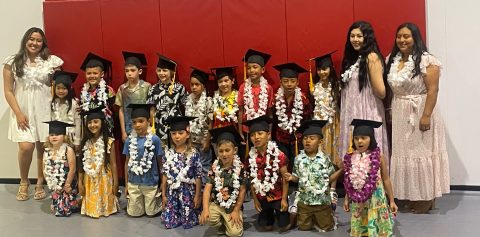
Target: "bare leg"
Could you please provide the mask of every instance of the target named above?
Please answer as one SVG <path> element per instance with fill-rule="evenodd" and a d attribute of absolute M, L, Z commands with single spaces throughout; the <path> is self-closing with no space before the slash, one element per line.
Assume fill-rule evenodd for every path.
<path fill-rule="evenodd" d="M 28 177 L 29 170 L 32 160 L 33 151 L 35 147 L 34 143 L 23 142 L 19 142 L 18 145 L 18 161 L 19 163 L 21 183 L 27 183 L 29 182 Z"/>
<path fill-rule="evenodd" d="M 35 191 L 34 198 L 36 200 L 40 200 L 45 198 L 46 197 L 46 193 L 43 187 L 44 180 L 43 169 L 43 159 L 44 147 L 42 142 L 36 142 L 37 158 L 37 183 L 35 187 Z"/>

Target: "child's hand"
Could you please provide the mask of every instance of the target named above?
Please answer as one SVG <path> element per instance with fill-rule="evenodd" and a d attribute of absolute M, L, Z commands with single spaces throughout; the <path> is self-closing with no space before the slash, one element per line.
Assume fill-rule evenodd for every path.
<path fill-rule="evenodd" d="M 287 211 L 288 209 L 288 203 L 286 199 L 282 199 L 281 202 L 281 206 L 280 211 L 283 212 Z"/>
<path fill-rule="evenodd" d="M 239 211 L 233 210 L 230 215 L 230 219 L 229 221 L 233 223 L 233 225 L 238 227 L 242 227 L 243 224 L 241 218 Z"/>
<path fill-rule="evenodd" d="M 65 184 L 64 187 L 64 191 L 69 194 L 72 192 L 72 188 L 71 185 L 67 184 L 69 185 Z"/>
<path fill-rule="evenodd" d="M 350 211 L 349 204 L 349 200 L 346 198 L 344 201 L 343 208 L 345 212 L 349 212 Z"/>
<path fill-rule="evenodd" d="M 118 185 L 113 185 L 112 190 L 113 195 L 116 196 L 118 192 Z"/>
<path fill-rule="evenodd" d="M 204 225 L 205 224 L 208 222 L 209 218 L 209 212 L 208 208 L 207 208 L 203 209 L 203 210 L 200 217 L 200 224 Z"/>
<path fill-rule="evenodd" d="M 199 195 L 195 195 L 194 200 L 194 208 L 196 209 L 200 208 L 201 202 L 201 196 Z"/>
<path fill-rule="evenodd" d="M 254 203 L 255 209 L 258 211 L 256 212 L 261 212 L 262 210 L 260 202 L 258 200 L 254 199 Z"/>
<path fill-rule="evenodd" d="M 390 209 L 393 214 L 396 215 L 396 214 L 398 210 L 398 208 L 394 201 L 391 201 L 390 204 Z"/>
<path fill-rule="evenodd" d="M 124 144 L 128 136 L 127 133 L 123 132 L 122 133 L 122 141 Z"/>
<path fill-rule="evenodd" d="M 166 205 L 167 199 L 165 195 L 166 194 L 162 194 L 162 211 L 166 211 Z"/>
<path fill-rule="evenodd" d="M 291 173 L 287 172 L 285 172 L 283 176 L 284 179 L 289 182 L 293 180 L 293 175 Z"/>

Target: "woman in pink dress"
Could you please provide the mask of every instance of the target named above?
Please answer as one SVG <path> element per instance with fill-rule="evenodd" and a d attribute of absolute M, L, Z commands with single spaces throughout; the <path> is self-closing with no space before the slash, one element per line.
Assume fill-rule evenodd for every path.
<path fill-rule="evenodd" d="M 348 30 L 342 65 L 341 84 L 342 84 L 341 97 L 340 123 L 339 154 L 343 155 L 352 152 L 351 147 L 352 139 L 351 135 L 350 124 L 353 119 L 360 119 L 378 121 L 385 121 L 385 113 L 384 106 L 382 101 L 385 97 L 386 93 L 385 85 L 382 73 L 384 65 L 383 57 L 380 52 L 377 44 L 372 26 L 367 22 L 359 21 L 353 23 Z M 378 144 L 387 161 L 389 160 L 389 152 L 386 125 L 374 129 Z"/>
<path fill-rule="evenodd" d="M 431 54 L 427 50 L 418 27 L 411 23 L 404 23 L 397 28 L 395 44 L 387 60 L 385 75 L 393 92 L 392 109 L 392 139 L 391 176 L 394 189 L 395 197 L 401 200 L 408 200 L 407 204 L 413 213 L 427 213 L 433 206 L 433 200 L 449 192 L 449 166 L 446 146 L 444 125 L 439 112 L 436 106 L 441 63 Z"/>

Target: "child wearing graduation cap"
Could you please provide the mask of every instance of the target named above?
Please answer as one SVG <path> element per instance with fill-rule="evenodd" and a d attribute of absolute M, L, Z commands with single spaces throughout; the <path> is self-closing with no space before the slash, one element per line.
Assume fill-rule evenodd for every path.
<path fill-rule="evenodd" d="M 238 237 L 243 235 L 243 228 L 242 205 L 245 197 L 247 177 L 242 163 L 238 154 L 238 147 L 241 138 L 238 133 L 237 128 L 233 125 L 209 130 L 218 147 L 218 159 L 213 163 L 212 168 L 209 172 L 203 195 L 203 209 L 200 220 L 201 225 L 207 223 L 210 225 L 218 228 L 217 234 L 225 234 L 228 236 Z"/>
<path fill-rule="evenodd" d="M 354 126 L 353 135 L 353 145 L 354 151 L 345 155 L 344 160 L 344 185 L 346 192 L 343 208 L 347 212 L 352 211 L 351 220 L 351 229 L 350 236 L 393 236 L 394 217 L 398 209 L 394 201 L 392 185 L 389 177 L 387 164 L 376 141 L 374 129 L 379 128 L 382 124 L 381 122 L 366 120 L 354 119 L 350 124 Z"/>
<path fill-rule="evenodd" d="M 85 112 L 98 107 L 103 107 L 109 133 L 113 136 L 113 128 L 114 124 L 112 114 L 112 107 L 115 97 L 115 92 L 113 88 L 108 85 L 105 79 L 109 80 L 111 72 L 111 61 L 89 52 L 81 66 L 81 70 L 85 71 L 86 82 L 83 86 L 81 91 L 80 100 L 81 111 Z"/>
<path fill-rule="evenodd" d="M 155 135 L 149 126 L 150 122 L 150 109 L 151 105 L 147 104 L 131 104 L 127 106 L 131 111 L 131 121 L 133 129 L 125 142 L 123 150 L 123 154 L 127 157 L 125 165 L 125 169 L 127 173 L 126 179 L 128 183 L 126 187 L 128 191 L 128 197 L 127 212 L 129 216 L 138 217 L 143 215 L 154 216 L 160 212 L 161 208 L 159 190 L 159 177 L 161 173 L 161 159 L 164 154 L 159 137 Z"/>
<path fill-rule="evenodd" d="M 167 229 L 174 228 L 181 226 L 185 229 L 191 228 L 199 223 L 198 215 L 201 204 L 202 172 L 202 165 L 200 161 L 200 154 L 192 144 L 190 137 L 190 122 L 196 117 L 179 116 L 175 117 L 170 117 L 165 121 L 169 128 L 168 132 L 173 144 L 166 152 L 162 160 L 162 214 L 161 219 Z"/>
<path fill-rule="evenodd" d="M 258 219 L 258 224 L 262 231 L 272 231 L 276 218 L 278 221 L 277 226 L 281 228 L 281 232 L 286 231 L 290 229 L 288 207 L 288 182 L 283 177 L 287 172 L 287 166 L 288 160 L 284 153 L 280 150 L 275 142 L 271 141 L 270 124 L 273 120 L 265 115 L 253 119 L 245 122 L 248 127 L 250 139 L 254 146 L 249 152 L 248 162 L 251 185 L 251 192 L 253 197 L 255 209 L 260 213 Z"/>
<path fill-rule="evenodd" d="M 77 191 L 75 183 L 76 161 L 75 156 L 75 152 L 72 148 L 67 133 L 67 128 L 75 126 L 74 125 L 54 120 L 56 121 L 44 122 L 49 124 L 49 135 L 45 144 L 45 150 L 43 156 L 43 173 L 48 186 L 52 191 L 51 199 L 52 197 L 51 211 L 56 216 L 70 216 L 74 212 L 78 211 L 79 205 L 77 198 Z"/>
<path fill-rule="evenodd" d="M 324 120 L 311 120 L 304 123 L 298 128 L 297 132 L 302 134 L 302 142 L 304 149 L 296 156 L 294 165 L 293 174 L 287 173 L 285 175 L 286 180 L 298 183 L 299 194 L 297 196 L 293 206 L 297 206 L 297 222 L 299 230 L 305 231 L 311 230 L 314 226 L 323 232 L 332 230 L 336 228 L 333 211 L 331 207 L 330 187 L 330 183 L 337 180 L 341 173 L 341 169 L 336 171 L 330 158 L 321 150 L 322 134 L 322 129 L 328 121 Z"/>
<path fill-rule="evenodd" d="M 246 53 L 243 59 L 245 64 L 244 73 L 244 81 L 239 89 L 237 101 L 239 106 L 239 114 L 238 118 L 239 122 L 239 131 L 242 137 L 244 137 L 243 133 L 249 132 L 247 126 L 242 126 L 243 121 L 252 120 L 260 116 L 265 115 L 271 117 L 274 97 L 273 96 L 273 89 L 266 79 L 262 76 L 265 71 L 265 66 L 271 56 L 271 55 L 251 49 L 249 49 Z"/>
<path fill-rule="evenodd" d="M 293 167 L 294 159 L 298 152 L 298 146 L 297 139 L 295 135 L 296 131 L 303 121 L 308 119 L 312 110 L 308 99 L 298 86 L 299 82 L 299 74 L 307 71 L 295 63 L 287 63 L 274 66 L 275 69 L 279 71 L 281 86 L 277 91 L 275 98 L 275 108 L 274 117 L 276 121 L 275 138 L 279 147 L 289 160 L 288 165 L 288 169 L 291 173 Z"/>
<path fill-rule="evenodd" d="M 72 85 L 76 78 L 78 74 L 69 72 L 61 71 L 55 71 L 53 76 L 54 84 L 54 92 L 53 97 L 51 103 L 51 120 L 55 122 L 55 120 L 64 122 L 69 124 L 73 124 L 73 127 L 67 127 L 66 134 L 74 146 L 76 154 L 80 152 L 81 134 L 81 125 L 82 127 L 81 117 L 78 108 L 79 108 L 79 104 L 78 100 L 74 97 L 74 93 Z"/>
<path fill-rule="evenodd" d="M 232 125 L 237 125 L 238 121 L 238 115 L 239 107 L 237 103 L 237 99 L 238 91 L 234 89 L 235 79 L 235 66 L 231 67 L 220 67 L 211 69 L 215 76 L 217 82 L 218 90 L 214 92 L 213 103 L 213 119 L 212 128 L 218 128 L 227 126 Z"/>
<path fill-rule="evenodd" d="M 333 64 L 332 55 L 336 50 L 327 54 L 311 59 L 315 61 L 315 69 L 311 83 L 310 81 L 311 97 L 314 103 L 313 119 L 318 120 L 326 120 L 328 121 L 323 130 L 323 139 L 322 150 L 329 156 L 333 163 L 337 168 L 341 166 L 341 158 L 338 149 L 339 142 L 338 139 L 340 132 L 340 84 Z M 336 181 L 331 184 L 331 188 L 330 192 L 332 200 L 332 207 L 335 211 L 337 206 L 338 196 L 336 192 Z"/>
<path fill-rule="evenodd" d="M 185 103 L 188 95 L 183 85 L 175 78 L 177 63 L 174 61 L 164 56 L 159 54 L 159 60 L 157 64 L 156 72 L 159 82 L 152 86 L 147 96 L 147 103 L 156 105 L 152 110 L 152 115 L 154 118 L 154 126 L 156 130 L 156 134 L 160 137 L 164 146 L 168 143 L 168 137 L 166 123 L 165 121 L 168 117 L 179 116 L 183 115 L 183 106 Z"/>
<path fill-rule="evenodd" d="M 79 191 L 83 198 L 82 201 L 81 214 L 96 218 L 103 216 L 108 216 L 118 211 L 118 201 L 116 195 L 118 191 L 118 178 L 115 151 L 114 139 L 109 133 L 103 107 L 97 107 L 86 112 L 86 128 L 84 128 L 83 137 L 81 145 L 82 146 L 81 161 L 78 168 L 79 172 Z"/>
<path fill-rule="evenodd" d="M 143 69 L 147 64 L 145 55 L 141 53 L 128 52 L 124 51 L 122 53 L 125 60 L 124 70 L 127 81 L 119 87 L 115 99 L 115 103 L 119 108 L 119 117 L 122 139 L 123 143 L 132 130 L 131 108 L 126 107 L 130 104 L 145 104 L 147 99 L 148 92 L 151 88 L 151 84 L 145 81 L 140 78 L 143 72 Z"/>
<path fill-rule="evenodd" d="M 185 106 L 185 116 L 195 116 L 196 118 L 190 122 L 190 135 L 193 146 L 200 152 L 200 159 L 203 169 L 203 173 L 202 177 L 205 178 L 211 166 L 212 162 L 212 151 L 210 148 L 210 135 L 208 131 L 211 127 L 213 104 L 212 97 L 207 96 L 206 87 L 210 74 L 196 68 L 192 67 L 192 71 L 190 75 L 190 82 L 191 92 L 187 99 Z M 203 181 L 205 184 L 205 179 Z"/>

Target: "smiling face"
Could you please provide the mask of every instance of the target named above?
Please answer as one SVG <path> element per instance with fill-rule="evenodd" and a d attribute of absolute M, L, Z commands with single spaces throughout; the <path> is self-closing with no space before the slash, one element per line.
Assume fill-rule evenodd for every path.
<path fill-rule="evenodd" d="M 30 55 L 38 55 L 40 52 L 43 46 L 43 39 L 42 35 L 38 32 L 33 32 L 28 39 L 25 45 L 27 53 Z"/>
<path fill-rule="evenodd" d="M 350 42 L 355 51 L 359 51 L 362 47 L 364 43 L 364 37 L 363 32 L 359 29 L 361 28 L 354 28 L 350 33 Z"/>
<path fill-rule="evenodd" d="M 225 166 L 223 167 L 228 167 L 232 165 L 233 164 L 233 160 L 235 156 L 236 153 L 237 155 L 238 148 L 230 141 L 222 141 L 218 147 L 218 158 L 222 163 Z"/>
<path fill-rule="evenodd" d="M 325 82 L 329 80 L 328 79 L 330 75 L 330 67 L 326 67 L 324 68 L 317 68 L 317 74 L 321 82 Z"/>
<path fill-rule="evenodd" d="M 247 66 L 247 74 L 250 79 L 254 81 L 256 81 L 260 79 L 262 75 L 265 71 L 265 68 L 256 63 L 248 63 Z"/>
<path fill-rule="evenodd" d="M 86 79 L 90 86 L 90 88 L 96 88 L 99 84 L 104 75 L 104 72 L 102 68 L 98 67 L 92 67 L 90 68 L 86 68 L 85 72 L 86 74 Z"/>
<path fill-rule="evenodd" d="M 221 95 L 228 95 L 232 90 L 232 88 L 234 81 L 227 75 L 217 80 L 219 90 Z"/>
<path fill-rule="evenodd" d="M 402 27 L 397 33 L 396 38 L 396 44 L 402 54 L 406 55 L 410 55 L 413 51 L 414 41 L 411 30 L 406 27 Z"/>
<path fill-rule="evenodd" d="M 94 136 L 94 137 L 98 137 L 100 135 L 102 126 L 102 120 L 100 119 L 92 119 L 88 121 L 87 126 L 89 130 Z"/>
<path fill-rule="evenodd" d="M 357 151 L 361 153 L 367 151 L 370 145 L 370 136 L 354 136 L 354 143 Z"/>
<path fill-rule="evenodd" d="M 171 81 L 174 73 L 175 72 L 169 69 L 163 68 L 157 68 L 156 71 L 157 76 L 159 80 L 162 84 L 170 84 Z"/>
<path fill-rule="evenodd" d="M 57 96 L 61 99 L 63 99 L 68 95 L 69 91 L 67 87 L 65 87 L 65 85 L 61 83 L 57 84 L 55 84 L 55 92 L 56 96 Z"/>

